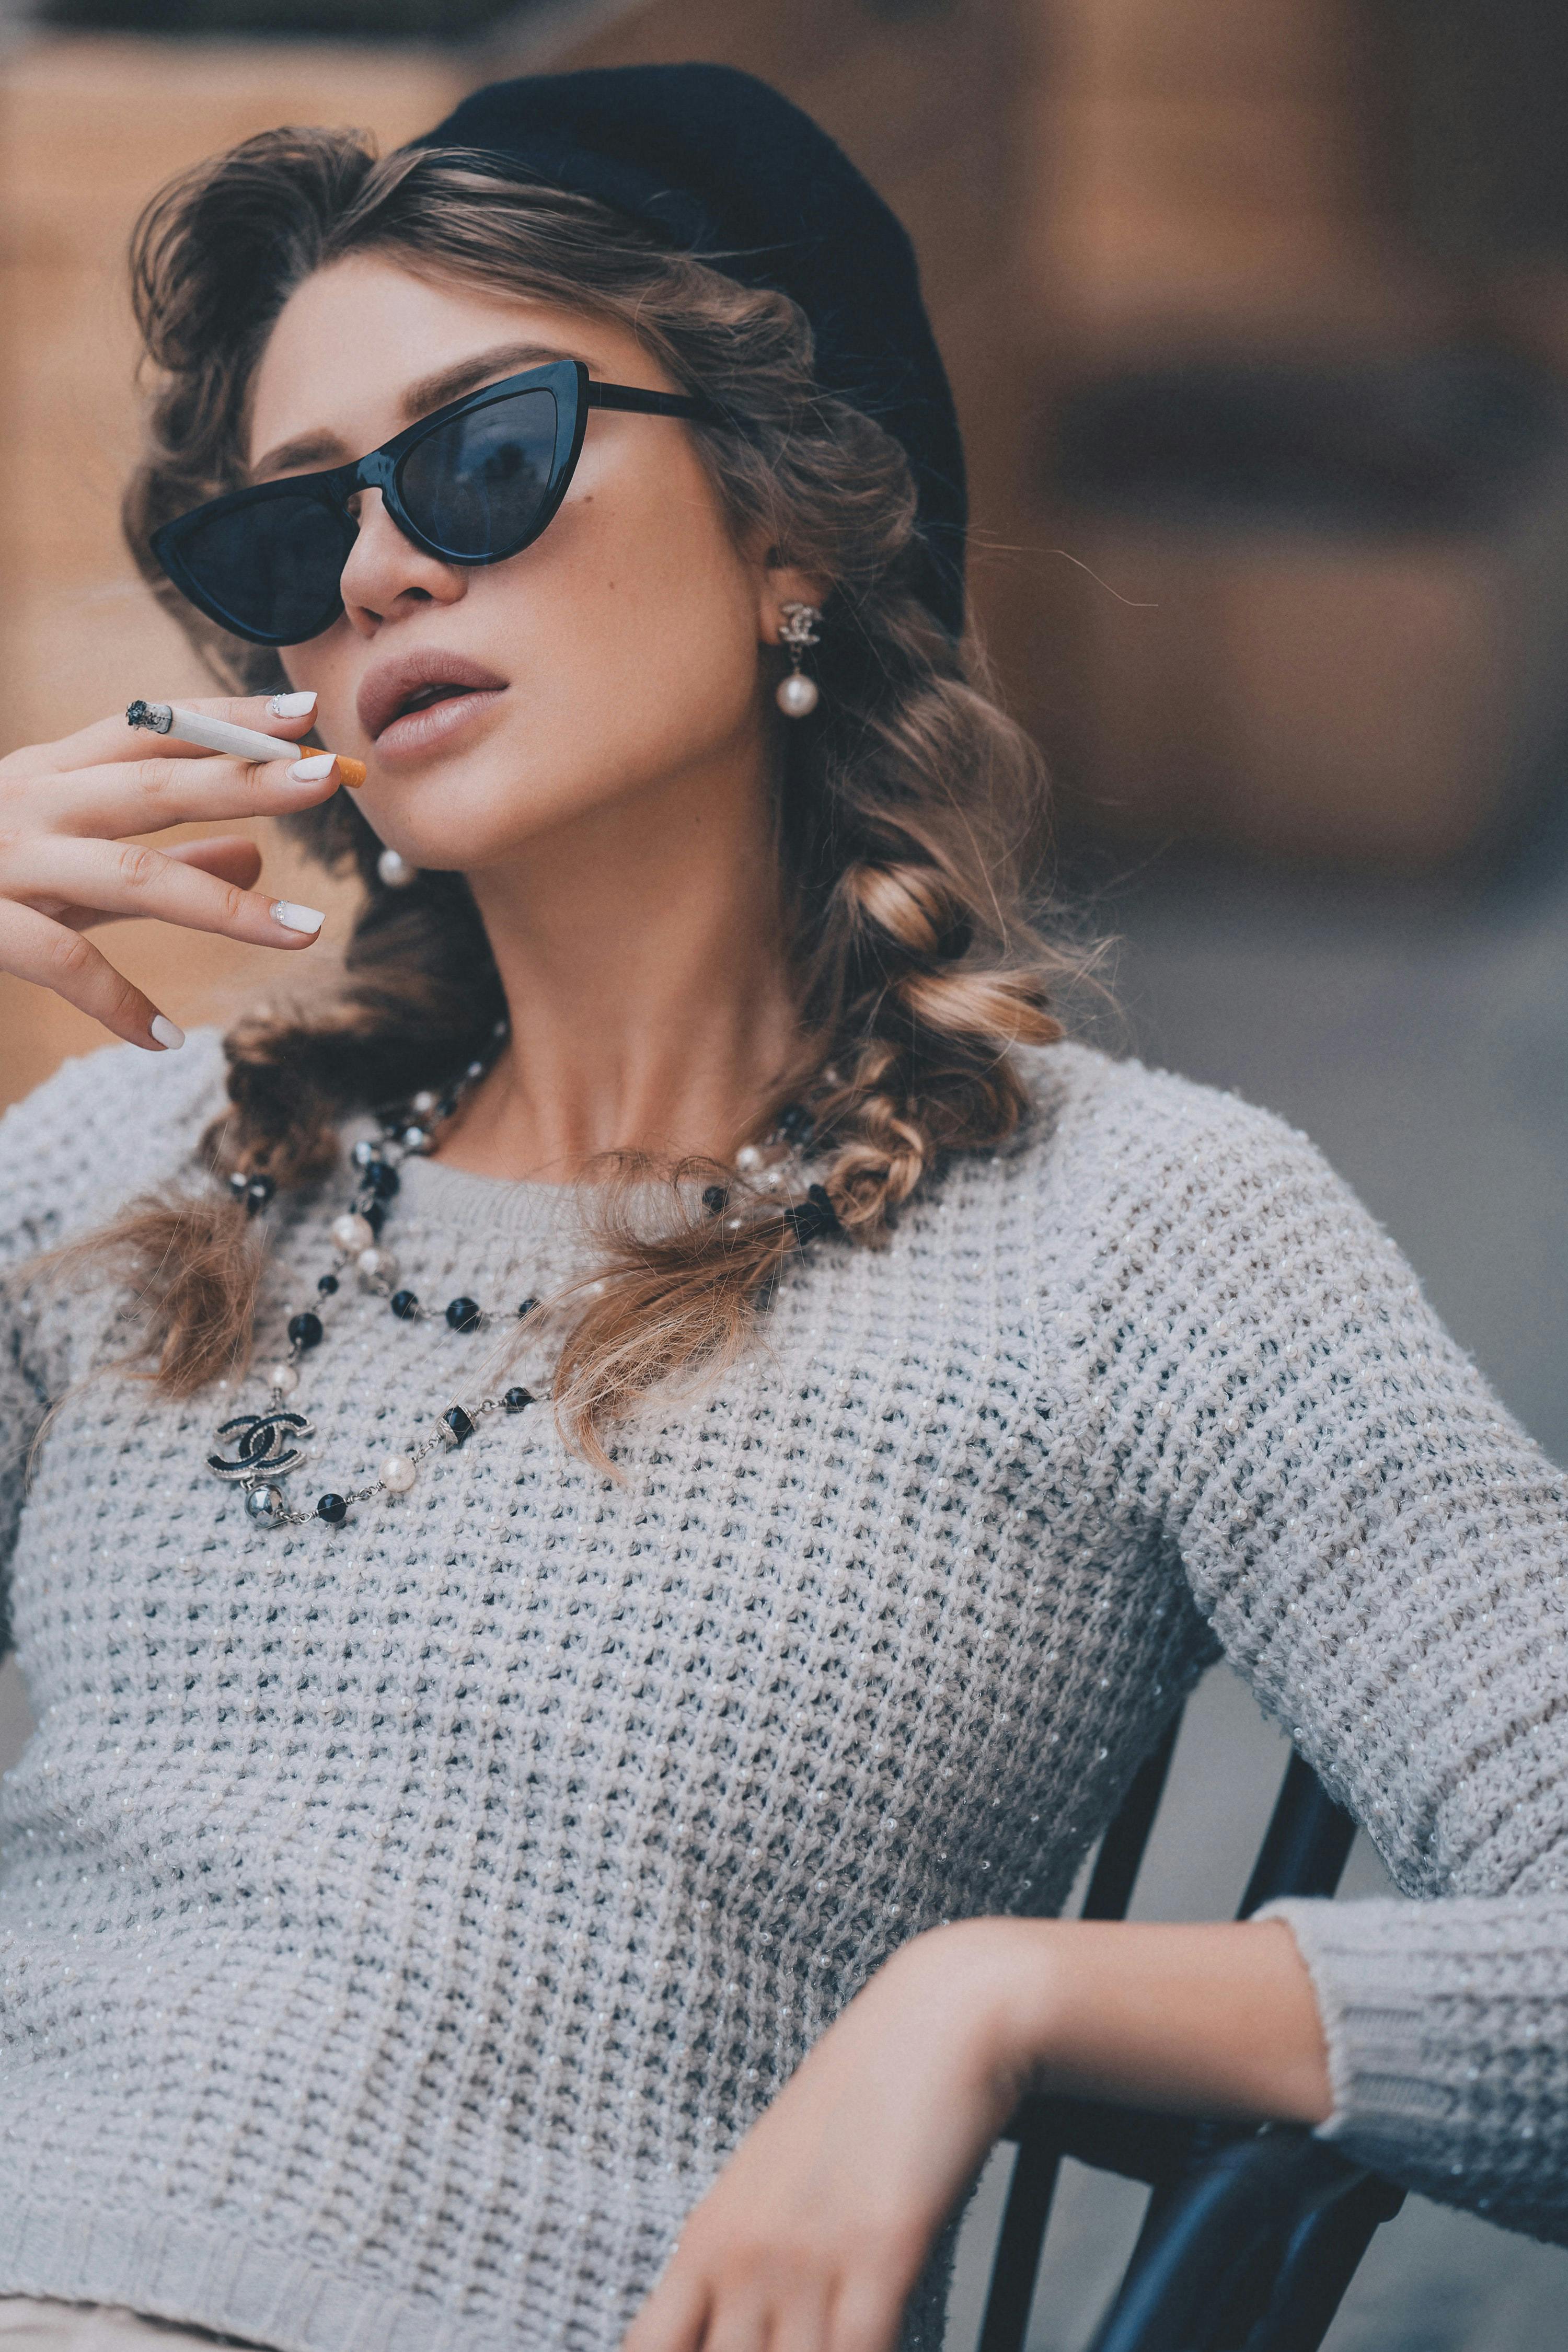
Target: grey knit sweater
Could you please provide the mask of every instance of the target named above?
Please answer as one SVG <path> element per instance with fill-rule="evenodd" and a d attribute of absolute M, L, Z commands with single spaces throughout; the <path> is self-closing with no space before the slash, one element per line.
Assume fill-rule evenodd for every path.
<path fill-rule="evenodd" d="M 1034 1062 L 1037 1117 L 1015 1149 L 958 1160 L 912 1204 L 883 1253 L 818 1242 L 784 1284 L 754 1356 L 716 1391 L 626 1436 L 614 1484 L 563 1449 L 543 1411 L 487 1420 L 462 1452 L 430 1459 L 410 1496 L 295 1532 L 259 1529 L 205 1467 L 213 1422 L 258 1391 L 173 1405 L 116 1370 L 124 1307 L 100 1275 L 12 1288 L 3 1362 L 11 1628 L 40 1727 L 5 1790 L 0 1906 L 0 2291 L 121 2303 L 300 2352 L 612 2352 L 689 2207 L 823 2026 L 899 1944 L 943 1918 L 1054 1910 L 1144 1751 L 1220 1648 L 1375 1839 L 1406 1901 L 1288 1905 L 1328 2026 L 1339 2141 L 1398 2179 L 1549 2236 L 1568 2237 L 1568 1954 L 1564 1485 L 1441 1329 L 1398 1252 L 1301 1137 L 1274 1118 L 1171 1076 L 1063 1045 Z M 119 1049 L 71 1065 L 0 1125 L 0 1208 L 11 1259 L 90 1226 L 135 1190 L 181 1171 L 222 1090 L 215 1040 L 162 1060 Z M 473 1384 L 485 1338 L 397 1321 L 347 1284 L 299 1397 L 318 1432 L 294 1493 L 357 1483 Z M 385 1234 L 416 1290 L 505 1305 L 579 1263 L 571 1196 L 467 1175 L 416 1164 Z M 262 1353 L 324 1266 L 342 1185 L 279 1207 Z M 939 2339 L 941 2259 L 910 2312 L 910 2344 Z M 21 1456 L 54 1401 L 27 1486 Z"/>

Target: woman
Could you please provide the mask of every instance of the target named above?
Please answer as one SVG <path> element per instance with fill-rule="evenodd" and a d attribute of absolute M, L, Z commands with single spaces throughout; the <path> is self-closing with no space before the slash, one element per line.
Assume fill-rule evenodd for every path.
<path fill-rule="evenodd" d="M 289 2352 L 540 2343 L 647 2352 L 870 2352 L 938 2342 L 952 2212 L 1026 2086 L 1320 2125 L 1393 2177 L 1549 2235 L 1563 2225 L 1563 1486 L 1435 1322 L 1399 1255 L 1298 1134 L 1245 1105 L 1065 1043 L 1046 1002 L 1063 968 L 1020 906 L 1035 769 L 962 648 L 962 474 L 946 393 L 897 225 L 819 132 L 758 84 L 690 67 L 503 85 L 385 163 L 336 133 L 254 139 L 167 194 L 139 234 L 135 282 L 159 392 L 128 515 L 133 545 L 280 756 L 255 766 L 102 725 L 5 763 L 0 961 L 96 1013 L 126 1048 L 67 1068 L 5 1123 L 13 1625 L 40 1727 L 8 1790 L 0 2332 L 42 2345 L 204 2328 Z M 1245 1927 L 1089 1927 L 1051 1917 L 1136 1765 L 1222 1647 L 1426 1904 L 1288 1905 Z M 342 1003 L 186 1043 L 85 936 L 128 910 L 302 952 L 319 919 L 259 893 L 252 848 L 220 835 L 163 856 L 120 844 L 164 821 L 281 812 L 366 883 Z"/>

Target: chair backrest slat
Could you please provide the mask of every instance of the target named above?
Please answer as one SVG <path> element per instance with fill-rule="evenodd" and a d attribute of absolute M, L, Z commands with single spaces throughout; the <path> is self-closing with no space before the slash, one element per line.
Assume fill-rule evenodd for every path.
<path fill-rule="evenodd" d="M 1117 1812 L 1103 1837 L 1079 1916 L 1086 1920 L 1109 1920 L 1124 1918 L 1166 1781 L 1183 1717 L 1179 1709 L 1159 1741 L 1138 1769 Z"/>
<path fill-rule="evenodd" d="M 1237 1916 L 1245 1921 L 1266 1902 L 1287 1895 L 1329 1896 L 1337 1889 L 1357 1830 L 1353 1818 L 1329 1799 L 1307 1763 L 1292 1750 L 1278 1800 Z"/>

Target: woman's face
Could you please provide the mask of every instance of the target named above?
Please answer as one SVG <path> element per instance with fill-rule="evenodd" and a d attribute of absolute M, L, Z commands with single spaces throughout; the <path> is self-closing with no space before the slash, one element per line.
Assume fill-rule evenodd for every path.
<path fill-rule="evenodd" d="M 359 533 L 342 575 L 343 615 L 323 635 L 283 655 L 290 683 L 317 690 L 321 740 L 368 762 L 361 804 L 376 832 L 415 865 L 474 872 L 500 865 L 553 829 L 634 800 L 756 787 L 765 774 L 771 718 L 758 647 L 777 634 L 777 600 L 802 593 L 793 575 L 773 573 L 735 546 L 712 481 L 680 422 L 593 410 L 569 495 L 542 536 L 519 555 L 492 566 L 462 569 L 424 554 L 396 530 L 375 490 L 359 499 Z M 356 458 L 449 398 L 549 358 L 579 357 L 602 380 L 677 391 L 629 331 L 553 305 L 426 281 L 376 256 L 342 260 L 306 279 L 281 310 L 253 384 L 250 461 L 258 480 Z"/>

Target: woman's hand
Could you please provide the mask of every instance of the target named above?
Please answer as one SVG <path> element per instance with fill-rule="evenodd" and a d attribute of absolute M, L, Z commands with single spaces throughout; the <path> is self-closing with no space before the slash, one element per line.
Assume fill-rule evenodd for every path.
<path fill-rule="evenodd" d="M 286 813 L 321 803 L 337 788 L 336 764 L 308 754 L 300 775 L 290 745 L 313 724 L 314 706 L 282 716 L 258 698 L 206 700 L 188 706 L 279 737 L 279 760 L 256 764 L 216 755 L 131 729 L 122 717 L 107 719 L 54 743 L 20 749 L 0 761 L 0 970 L 54 990 L 123 1039 L 155 1051 L 182 1045 L 184 1035 L 82 936 L 97 923 L 129 917 L 151 917 L 258 945 L 299 949 L 310 945 L 320 930 L 321 916 L 256 891 L 261 853 L 245 835 L 216 835 L 158 849 L 125 840 L 182 822 Z"/>
<path fill-rule="evenodd" d="M 912 1941 L 884 1966 L 824 2035 L 733 2156 L 713 2189 L 691 2214 L 659 2284 L 625 2338 L 624 2352 L 891 2352 L 905 2304 L 936 2234 L 973 2179 L 1021 2095 L 1011 2021 L 1017 2005 L 1017 1953 L 1006 1941 L 1007 1922 L 974 1921 L 931 1932 Z"/>
<path fill-rule="evenodd" d="M 622 2352 L 893 2352 L 908 2297 L 934 2240 L 1025 2093 L 1056 2091 L 1192 2112 L 1320 2122 L 1331 2108 L 1323 2039 L 1307 1970 L 1283 1922 L 1189 1927 L 979 1919 L 920 1936 L 881 1969 L 821 2039 L 691 2214 L 663 2276 L 626 2337 Z"/>

